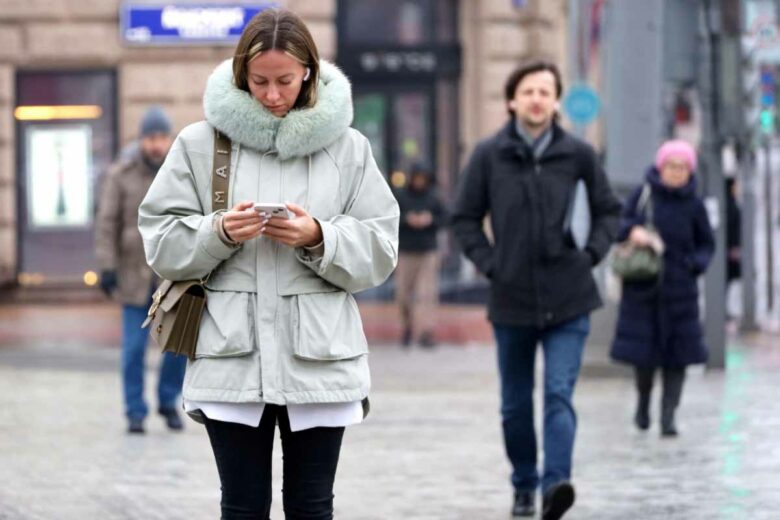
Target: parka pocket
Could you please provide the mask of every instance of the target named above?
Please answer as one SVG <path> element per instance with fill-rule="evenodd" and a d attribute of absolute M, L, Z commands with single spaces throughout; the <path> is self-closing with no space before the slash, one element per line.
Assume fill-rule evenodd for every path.
<path fill-rule="evenodd" d="M 358 307 L 352 295 L 343 291 L 302 294 L 295 296 L 297 312 L 293 326 L 295 333 L 293 348 L 294 356 L 300 359 L 316 361 L 332 361 L 354 359 L 368 353 L 368 347 Z"/>
<path fill-rule="evenodd" d="M 255 302 L 254 293 L 245 292 L 219 291 L 206 290 L 207 299 L 200 325 L 198 341 L 196 349 L 196 358 L 236 357 L 249 354 L 256 348 L 255 321 Z"/>

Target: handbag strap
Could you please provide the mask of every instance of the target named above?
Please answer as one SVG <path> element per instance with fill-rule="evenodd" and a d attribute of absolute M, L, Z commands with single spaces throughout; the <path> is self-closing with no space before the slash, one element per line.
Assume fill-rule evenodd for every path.
<path fill-rule="evenodd" d="M 229 185 L 232 145 L 230 138 L 215 128 L 214 148 L 212 170 L 212 211 L 226 210 L 228 205 Z M 202 286 L 206 283 L 211 275 L 210 271 L 201 281 Z"/>
<path fill-rule="evenodd" d="M 229 181 L 231 157 L 232 145 L 230 138 L 215 128 L 212 183 L 212 211 L 223 210 L 227 209 L 229 185 Z"/>
<path fill-rule="evenodd" d="M 214 149 L 212 171 L 212 211 L 227 210 L 232 144 L 230 138 L 214 128 Z M 145 327 L 149 325 L 164 297 L 175 285 L 183 283 L 164 280 L 154 293 L 152 304 L 148 310 L 147 318 L 141 327 Z M 196 283 L 203 286 L 211 276 L 211 271 Z"/>
<path fill-rule="evenodd" d="M 652 189 L 649 183 L 644 183 L 637 205 L 637 210 L 645 215 L 645 227 L 653 230 L 655 229 L 654 222 L 654 211 L 652 197 Z"/>

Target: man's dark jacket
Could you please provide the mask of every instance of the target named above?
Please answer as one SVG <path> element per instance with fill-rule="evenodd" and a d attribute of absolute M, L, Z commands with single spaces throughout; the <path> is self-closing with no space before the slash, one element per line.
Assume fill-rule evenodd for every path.
<path fill-rule="evenodd" d="M 492 137 L 478 144 L 465 168 L 452 221 L 455 235 L 467 256 L 491 281 L 489 319 L 494 323 L 544 327 L 558 324 L 602 306 L 591 270 L 607 253 L 616 235 L 621 205 L 613 193 L 593 149 L 554 124 L 551 143 L 538 159 L 517 132 L 514 120 Z M 576 248 L 569 232 L 564 229 L 566 216 L 573 200 L 576 184 L 582 178 L 587 188 L 591 217 L 591 234 L 584 249 Z M 483 230 L 483 218 L 489 213 L 494 240 L 492 245 Z"/>

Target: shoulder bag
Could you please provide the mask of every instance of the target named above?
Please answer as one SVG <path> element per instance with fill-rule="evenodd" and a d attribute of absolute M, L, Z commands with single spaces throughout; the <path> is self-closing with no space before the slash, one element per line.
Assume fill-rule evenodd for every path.
<path fill-rule="evenodd" d="M 616 246 L 612 262 L 612 269 L 622 280 L 631 282 L 659 280 L 663 269 L 663 242 L 654 225 L 651 188 L 649 184 L 645 184 L 640 195 L 637 206 L 638 210 L 645 213 L 645 228 L 653 237 L 653 246 L 638 246 L 627 239 Z"/>
<path fill-rule="evenodd" d="M 150 336 L 164 352 L 170 352 L 176 355 L 185 355 L 191 360 L 195 360 L 195 353 L 201 317 L 206 304 L 205 284 L 209 278 L 210 273 L 202 279 L 179 281 L 164 280 L 154 293 L 152 303 L 142 327 L 150 327 Z M 215 129 L 214 150 L 212 172 L 212 211 L 227 209 L 231 154 L 231 142 L 229 138 Z"/>

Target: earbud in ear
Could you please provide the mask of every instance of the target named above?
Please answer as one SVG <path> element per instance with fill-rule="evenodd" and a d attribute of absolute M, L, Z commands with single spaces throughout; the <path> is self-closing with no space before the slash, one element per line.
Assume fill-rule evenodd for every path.
<path fill-rule="evenodd" d="M 304 77 L 303 76 L 303 81 L 307 81 L 309 79 L 311 72 L 310 68 L 308 67 L 306 67 L 306 71 Z"/>

